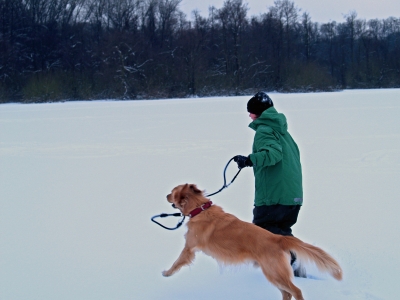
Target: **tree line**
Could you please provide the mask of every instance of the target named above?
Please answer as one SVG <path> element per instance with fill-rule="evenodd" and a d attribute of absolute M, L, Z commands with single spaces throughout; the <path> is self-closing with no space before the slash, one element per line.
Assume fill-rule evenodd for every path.
<path fill-rule="evenodd" d="M 189 19 L 179 8 L 181 0 L 0 0 L 0 103 L 11 102 L 38 102 L 89 99 L 141 99 L 221 95 L 236 95 L 252 93 L 258 90 L 297 91 L 323 91 L 350 88 L 377 88 L 400 87 L 400 18 L 374 19 L 370 20 L 358 19 L 356 12 L 347 13 L 341 23 L 334 21 L 322 24 L 313 22 L 310 15 L 300 9 L 291 0 L 276 0 L 273 5 L 256 16 L 248 16 L 248 5 L 241 0 L 226 0 L 221 8 L 210 7 L 208 17 L 204 17 L 196 10 Z"/>

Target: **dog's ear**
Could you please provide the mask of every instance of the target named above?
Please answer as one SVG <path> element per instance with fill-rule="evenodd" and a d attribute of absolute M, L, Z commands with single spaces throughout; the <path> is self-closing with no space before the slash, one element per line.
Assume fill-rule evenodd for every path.
<path fill-rule="evenodd" d="M 202 191 L 198 189 L 196 185 L 194 184 L 190 184 L 189 186 L 192 191 L 196 194 L 202 194 Z"/>
<path fill-rule="evenodd" d="M 179 205 L 183 208 L 184 208 L 188 201 L 188 199 L 187 194 L 185 194 L 181 193 L 179 196 L 178 202 L 179 200 Z"/>
<path fill-rule="evenodd" d="M 188 195 L 187 191 L 189 188 L 189 184 L 186 183 L 182 188 L 180 192 L 177 196 L 178 196 L 178 201 L 180 206 L 183 208 L 188 201 Z"/>

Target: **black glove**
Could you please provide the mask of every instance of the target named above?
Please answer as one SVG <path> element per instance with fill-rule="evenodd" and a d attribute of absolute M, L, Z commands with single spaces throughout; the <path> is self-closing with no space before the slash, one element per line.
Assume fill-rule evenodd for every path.
<path fill-rule="evenodd" d="M 250 159 L 250 158 L 245 156 L 239 155 L 238 155 L 234 157 L 234 160 L 237 164 L 239 169 L 241 169 L 245 167 L 249 167 L 253 166 L 253 164 Z"/>

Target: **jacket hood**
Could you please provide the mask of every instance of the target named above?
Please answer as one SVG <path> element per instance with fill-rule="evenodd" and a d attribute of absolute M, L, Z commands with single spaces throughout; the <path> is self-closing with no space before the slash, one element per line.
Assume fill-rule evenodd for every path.
<path fill-rule="evenodd" d="M 281 113 L 278 113 L 274 107 L 271 107 L 266 110 L 255 120 L 249 124 L 249 127 L 253 129 L 253 130 L 257 130 L 258 127 L 262 125 L 269 126 L 269 127 L 283 135 L 287 132 L 288 128 L 287 121 L 285 115 Z"/>

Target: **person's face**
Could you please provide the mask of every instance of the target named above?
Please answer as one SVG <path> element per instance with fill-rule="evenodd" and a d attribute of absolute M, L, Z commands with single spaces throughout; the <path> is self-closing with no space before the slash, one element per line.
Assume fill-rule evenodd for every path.
<path fill-rule="evenodd" d="M 249 116 L 253 121 L 258 118 L 258 116 L 252 113 L 250 113 Z"/>

